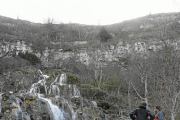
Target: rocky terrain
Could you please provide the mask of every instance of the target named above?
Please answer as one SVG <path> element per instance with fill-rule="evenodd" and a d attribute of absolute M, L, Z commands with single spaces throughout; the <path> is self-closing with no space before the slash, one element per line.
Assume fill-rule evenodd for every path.
<path fill-rule="evenodd" d="M 178 66 L 180 43 L 179 29 L 180 23 L 180 13 L 169 13 L 163 14 L 150 15 L 116 24 L 105 26 L 90 26 L 75 24 L 55 24 L 51 23 L 39 24 L 32 23 L 27 21 L 17 20 L 0 16 L 0 102 L 0 120 L 128 120 L 130 111 L 143 101 L 149 101 L 149 108 L 152 110 L 155 105 L 160 102 L 168 115 L 174 116 L 175 111 L 178 110 L 175 106 L 171 111 L 168 107 L 174 105 L 179 93 L 179 88 L 175 89 L 170 97 L 165 93 L 172 90 L 171 87 L 175 88 L 178 83 L 175 79 L 179 79 L 179 70 Z M 102 28 L 106 30 L 106 34 L 111 36 L 107 39 L 103 40 L 104 36 L 100 36 L 100 32 Z M 175 80 L 174 84 L 170 84 L 171 80 Z M 154 97 L 157 93 L 159 98 Z M 163 106 L 164 101 L 167 105 Z M 176 119 L 180 118 L 177 114 Z M 175 99 L 168 100 L 171 97 Z"/>
<path fill-rule="evenodd" d="M 83 84 L 81 80 L 73 75 L 62 72 L 57 70 L 55 76 L 51 75 L 47 75 L 43 74 L 40 70 L 31 67 L 29 68 L 25 68 L 20 70 L 12 71 L 8 71 L 4 73 L 5 78 L 6 76 L 6 81 L 12 81 L 16 83 L 9 85 L 11 86 L 2 85 L 1 100 L 1 120 L 86 120 L 111 120 L 109 119 L 117 120 L 121 119 L 124 120 L 127 116 L 123 114 L 122 109 L 124 108 L 118 103 L 122 103 L 122 99 L 112 96 L 105 92 L 92 86 L 87 84 Z M 19 81 L 21 77 L 27 78 Z M 34 76 L 30 76 L 34 74 Z M 31 81 L 32 83 L 28 83 Z"/>

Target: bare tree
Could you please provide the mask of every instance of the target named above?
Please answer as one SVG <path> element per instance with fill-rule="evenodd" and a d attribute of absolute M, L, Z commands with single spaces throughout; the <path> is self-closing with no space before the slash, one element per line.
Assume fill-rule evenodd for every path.
<path fill-rule="evenodd" d="M 155 90 L 154 94 L 151 95 L 155 97 L 156 97 L 155 103 L 157 103 L 162 106 L 165 110 L 171 114 L 171 120 L 175 120 L 175 119 L 177 115 L 180 111 L 179 109 L 180 101 L 179 102 L 180 96 L 179 98 L 180 92 L 180 88 L 179 90 L 180 84 L 180 74 L 179 76 L 180 70 L 180 55 L 178 51 L 172 49 L 168 52 L 162 51 L 153 62 L 155 71 L 152 76 L 152 78 L 155 78 L 154 84 L 155 85 L 151 88 Z"/>
<path fill-rule="evenodd" d="M 129 86 L 131 83 L 131 85 L 139 98 L 143 101 L 147 103 L 147 107 L 149 102 L 148 99 L 148 84 L 149 86 L 148 81 L 149 79 L 151 74 L 150 69 L 150 64 L 148 58 L 143 58 L 145 57 L 140 58 L 136 57 L 132 59 L 131 64 L 132 62 L 131 67 L 133 68 L 129 68 L 132 70 L 129 71 L 132 76 L 130 81 L 129 82 Z"/>

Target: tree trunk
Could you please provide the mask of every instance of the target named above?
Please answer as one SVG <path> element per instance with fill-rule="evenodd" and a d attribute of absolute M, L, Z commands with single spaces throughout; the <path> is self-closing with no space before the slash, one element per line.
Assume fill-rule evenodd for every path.
<path fill-rule="evenodd" d="M 172 111 L 171 114 L 171 120 L 175 120 L 174 111 Z"/>
<path fill-rule="evenodd" d="M 129 109 L 129 113 L 131 110 L 131 104 L 130 91 L 131 81 L 129 81 L 128 92 L 128 99 Z"/>
<path fill-rule="evenodd" d="M 148 83 L 146 82 L 148 82 L 147 78 L 147 74 L 144 81 L 145 85 L 145 101 L 147 105 L 147 109 L 148 107 Z"/>

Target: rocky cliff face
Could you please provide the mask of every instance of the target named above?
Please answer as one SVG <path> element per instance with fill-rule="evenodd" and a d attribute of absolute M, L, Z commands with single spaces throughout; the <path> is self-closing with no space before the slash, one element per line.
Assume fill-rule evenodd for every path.
<path fill-rule="evenodd" d="M 128 43 L 124 42 L 120 42 L 116 45 L 110 45 L 107 47 L 103 49 L 101 48 L 97 48 L 92 50 L 86 49 L 86 48 L 75 51 L 64 51 L 61 49 L 51 49 L 47 48 L 43 51 L 41 52 L 32 49 L 32 45 L 24 42 L 25 41 L 9 42 L 1 42 L 0 45 L 0 57 L 5 57 L 15 55 L 13 54 L 18 55 L 19 52 L 24 52 L 22 53 L 28 52 L 33 53 L 38 57 L 41 59 L 43 65 L 48 67 L 55 66 L 60 66 L 64 63 L 62 62 L 65 61 L 71 58 L 82 63 L 83 64 L 87 65 L 87 66 L 95 62 L 99 63 L 106 64 L 109 62 L 119 62 L 119 59 L 124 58 L 125 58 L 130 55 L 137 54 L 135 53 L 147 54 L 152 51 L 154 51 L 161 50 L 165 44 L 161 41 L 155 40 L 150 40 L 148 41 L 141 41 Z M 169 44 L 175 48 L 173 49 L 179 49 L 180 47 L 180 41 L 178 38 L 176 41 L 175 39 L 173 43 L 168 40 L 164 41 L 168 44 Z"/>

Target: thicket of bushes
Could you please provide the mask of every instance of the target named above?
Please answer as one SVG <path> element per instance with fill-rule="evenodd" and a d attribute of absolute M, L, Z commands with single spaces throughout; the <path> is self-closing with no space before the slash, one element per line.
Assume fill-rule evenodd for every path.
<path fill-rule="evenodd" d="M 17 55 L 20 56 L 22 58 L 27 60 L 33 65 L 40 63 L 41 63 L 40 59 L 35 55 L 31 53 L 25 52 L 27 53 L 21 53 L 21 52 Z"/>

